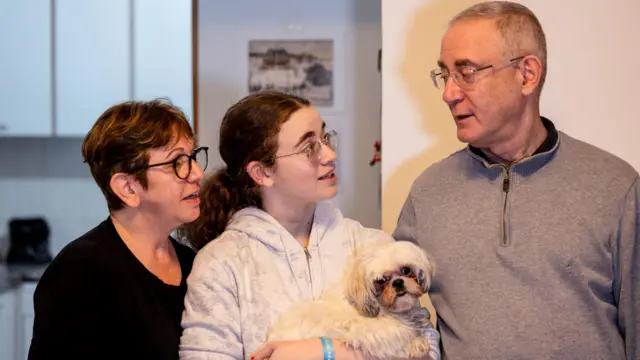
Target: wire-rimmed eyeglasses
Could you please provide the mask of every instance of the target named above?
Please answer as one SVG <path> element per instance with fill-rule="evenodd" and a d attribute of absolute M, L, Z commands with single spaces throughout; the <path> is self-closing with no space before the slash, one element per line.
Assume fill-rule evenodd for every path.
<path fill-rule="evenodd" d="M 439 89 L 444 89 L 450 76 L 452 76 L 455 83 L 462 89 L 471 89 L 477 80 L 477 74 L 483 70 L 492 69 L 496 71 L 509 66 L 514 62 L 522 60 L 525 56 L 520 56 L 508 60 L 502 63 L 489 65 L 477 68 L 463 67 L 458 71 L 454 71 L 450 72 L 443 69 L 435 69 L 430 72 L 431 79 L 435 87 Z"/>
<path fill-rule="evenodd" d="M 289 154 L 277 156 L 275 157 L 276 159 L 286 157 L 302 154 L 306 154 L 309 160 L 315 163 L 319 163 L 322 158 L 322 146 L 323 144 L 328 147 L 333 151 L 337 151 L 338 141 L 338 135 L 336 131 L 332 130 L 324 134 L 322 138 L 318 140 L 311 141 L 304 146 L 300 151 Z"/>
<path fill-rule="evenodd" d="M 194 149 L 191 155 L 182 154 L 170 161 L 159 163 L 145 165 L 135 170 L 145 170 L 154 167 L 172 165 L 175 173 L 178 178 L 183 180 L 189 177 L 193 168 L 192 163 L 196 162 L 203 172 L 206 170 L 208 163 L 208 147 L 199 147 Z"/>

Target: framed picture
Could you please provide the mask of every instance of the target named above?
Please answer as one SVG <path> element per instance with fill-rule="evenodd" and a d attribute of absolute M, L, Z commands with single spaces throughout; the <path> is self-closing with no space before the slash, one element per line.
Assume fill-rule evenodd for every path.
<path fill-rule="evenodd" d="M 270 89 L 289 93 L 307 98 L 314 106 L 323 107 L 330 107 L 334 105 L 334 57 L 333 40 L 313 39 L 308 40 L 302 39 L 294 40 L 249 40 L 249 92 L 254 92 Z"/>

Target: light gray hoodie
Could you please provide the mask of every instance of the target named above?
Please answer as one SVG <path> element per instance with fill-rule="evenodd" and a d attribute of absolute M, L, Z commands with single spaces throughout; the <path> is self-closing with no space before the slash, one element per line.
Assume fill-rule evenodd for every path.
<path fill-rule="evenodd" d="M 317 204 L 308 247 L 308 254 L 292 235 L 267 213 L 256 208 L 245 208 L 234 215 L 224 233 L 201 249 L 198 253 L 187 281 L 188 287 L 182 324 L 184 330 L 181 340 L 180 359 L 245 359 L 265 342 L 268 331 L 282 313 L 299 300 L 319 298 L 324 289 L 340 278 L 347 257 L 355 247 L 366 242 L 379 241 L 392 241 L 391 237 L 380 230 L 366 228 L 354 220 L 344 218 L 340 212 L 327 201 Z M 435 329 L 426 335 L 431 341 L 435 360 L 439 358 L 439 334 Z"/>

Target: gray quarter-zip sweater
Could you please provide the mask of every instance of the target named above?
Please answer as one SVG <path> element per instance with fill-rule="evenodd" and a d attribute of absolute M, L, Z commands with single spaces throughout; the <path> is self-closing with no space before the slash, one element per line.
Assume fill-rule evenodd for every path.
<path fill-rule="evenodd" d="M 586 359 L 619 360 L 640 359 L 640 186 L 637 173 L 629 164 L 606 152 L 555 130 L 551 121 L 542 119 L 554 137 L 548 149 L 508 167 L 491 163 L 468 147 L 429 167 L 415 182 L 403 208 L 394 235 L 395 239 L 414 241 L 431 253 L 437 268 L 430 297 L 438 314 L 443 359 L 543 359 L 582 360 Z"/>

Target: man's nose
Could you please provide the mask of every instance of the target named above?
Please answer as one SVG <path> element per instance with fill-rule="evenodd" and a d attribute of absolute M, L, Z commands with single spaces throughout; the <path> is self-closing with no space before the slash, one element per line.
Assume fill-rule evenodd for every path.
<path fill-rule="evenodd" d="M 450 107 L 461 101 L 464 97 L 464 92 L 456 82 L 453 75 L 447 79 L 443 93 L 443 99 Z"/>

